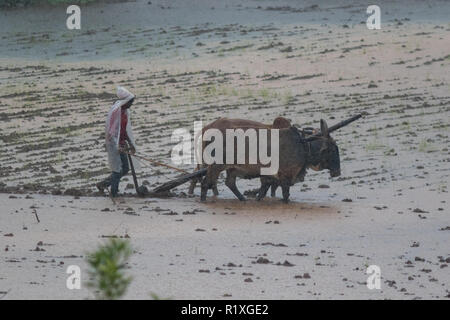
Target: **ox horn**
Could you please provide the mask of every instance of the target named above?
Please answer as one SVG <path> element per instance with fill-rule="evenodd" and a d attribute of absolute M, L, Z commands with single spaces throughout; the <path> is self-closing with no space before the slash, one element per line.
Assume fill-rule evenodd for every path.
<path fill-rule="evenodd" d="M 329 129 L 327 124 L 325 120 L 321 119 L 320 122 L 321 133 L 324 137 L 328 137 L 329 135 Z"/>
<path fill-rule="evenodd" d="M 358 114 L 348 119 L 342 121 L 324 130 L 325 131 L 324 134 L 327 135 L 332 132 L 337 130 L 357 120 L 362 117 L 362 114 Z M 318 133 L 306 138 L 305 140 L 308 141 L 314 140 L 316 138 L 323 135 L 321 131 L 320 133 Z M 321 120 L 321 130 L 323 130 L 322 125 L 323 122 L 325 122 Z"/>

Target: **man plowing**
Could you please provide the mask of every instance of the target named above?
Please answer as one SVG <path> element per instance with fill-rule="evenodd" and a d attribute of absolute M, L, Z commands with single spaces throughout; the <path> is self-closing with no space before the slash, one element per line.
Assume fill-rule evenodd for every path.
<path fill-rule="evenodd" d="M 127 152 L 134 154 L 136 150 L 130 122 L 130 114 L 129 110 L 134 101 L 135 96 L 123 87 L 118 87 L 117 92 L 118 99 L 114 104 L 109 111 L 106 122 L 105 139 L 105 143 L 108 156 L 109 165 L 112 172 L 108 178 L 96 184 L 100 192 L 111 186 L 111 196 L 116 197 L 118 193 L 120 179 L 129 172 L 129 162 L 127 156 Z"/>

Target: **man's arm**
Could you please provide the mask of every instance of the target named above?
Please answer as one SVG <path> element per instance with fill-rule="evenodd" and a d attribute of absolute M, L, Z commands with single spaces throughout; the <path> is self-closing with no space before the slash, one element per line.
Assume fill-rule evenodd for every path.
<path fill-rule="evenodd" d="M 127 133 L 126 137 L 126 141 L 127 141 L 130 148 L 130 152 L 131 154 L 135 154 L 136 152 L 135 146 L 134 145 L 128 135 Z"/>

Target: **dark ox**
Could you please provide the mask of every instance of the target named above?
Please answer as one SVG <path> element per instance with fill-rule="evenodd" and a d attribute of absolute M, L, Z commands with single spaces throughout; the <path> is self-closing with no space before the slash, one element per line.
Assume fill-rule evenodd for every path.
<path fill-rule="evenodd" d="M 224 170 L 228 171 L 225 183 L 236 196 L 241 200 L 245 200 L 245 198 L 236 187 L 236 177 L 248 179 L 256 178 L 260 177 L 262 184 L 257 199 L 261 200 L 265 195 L 272 184 L 280 185 L 282 189 L 283 201 L 288 202 L 290 187 L 299 181 L 303 181 L 304 176 L 308 167 L 314 170 L 330 170 L 330 176 L 335 177 L 340 175 L 340 167 L 339 150 L 334 140 L 330 137 L 327 124 L 324 120 L 321 120 L 321 135 L 317 136 L 312 136 L 306 139 L 297 128 L 293 127 L 285 128 L 279 130 L 279 165 L 278 172 L 271 176 L 261 176 L 260 171 L 262 166 L 260 163 L 250 164 L 212 164 L 207 166 L 207 173 L 201 184 L 201 201 L 205 201 L 208 189 L 215 186 L 220 173 Z M 225 148 L 226 140 L 225 128 L 220 128 L 224 138 L 224 163 L 226 156 Z M 248 162 L 248 140 L 246 140 L 246 154 Z M 271 149 L 269 136 L 267 143 L 269 151 Z"/>
<path fill-rule="evenodd" d="M 316 171 L 328 169 L 331 177 L 336 177 L 341 175 L 340 166 L 340 162 L 339 149 L 334 140 L 330 137 L 328 127 L 325 121 L 321 119 L 321 135 L 311 137 L 307 136 L 305 140 L 312 140 L 309 144 L 309 150 L 307 164 L 300 172 L 295 182 L 303 182 L 306 174 L 306 169 L 310 168 Z M 271 196 L 275 197 L 277 188 L 281 185 L 279 180 L 271 177 L 261 177 L 261 187 L 256 200 L 260 200 L 264 198 L 267 192 L 269 187 L 271 187 Z"/>

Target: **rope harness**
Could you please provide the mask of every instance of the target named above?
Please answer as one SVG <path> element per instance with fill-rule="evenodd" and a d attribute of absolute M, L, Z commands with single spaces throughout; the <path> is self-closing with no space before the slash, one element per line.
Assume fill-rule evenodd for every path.
<path fill-rule="evenodd" d="M 174 167 L 157 161 L 152 159 L 148 158 L 138 155 L 130 153 L 127 149 L 123 152 L 137 158 L 138 159 L 144 160 L 151 163 L 159 166 L 163 166 L 180 172 L 185 173 L 190 173 L 185 170 Z"/>

